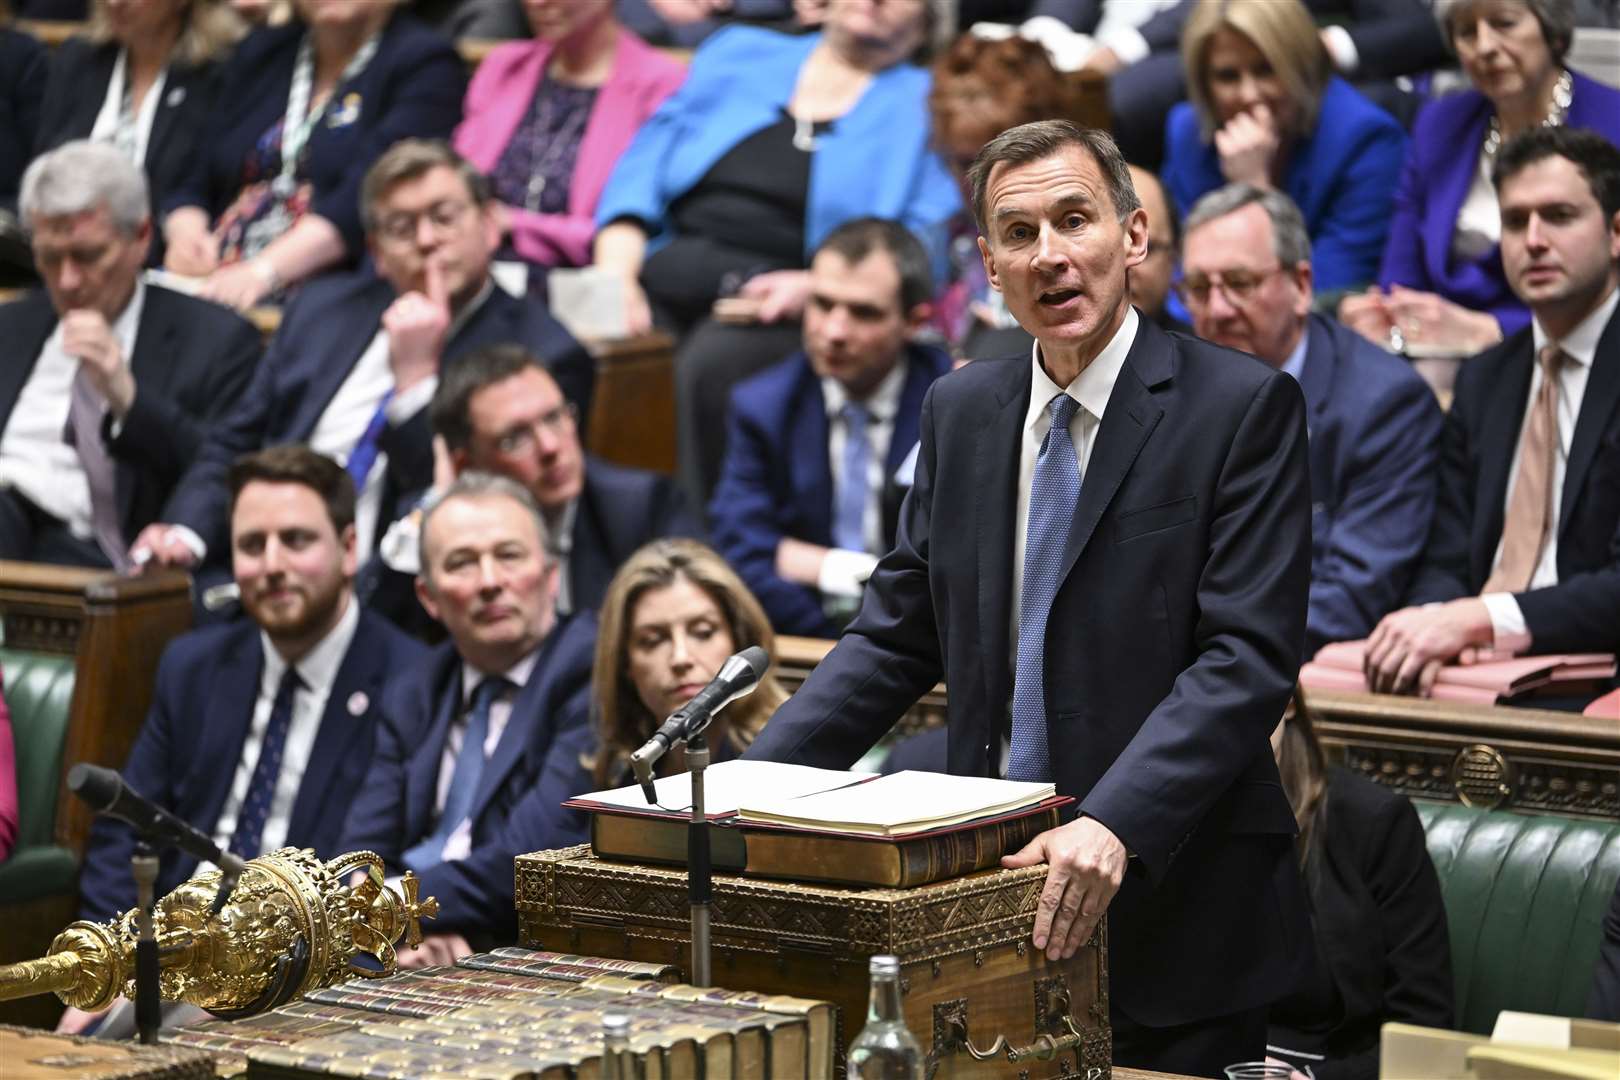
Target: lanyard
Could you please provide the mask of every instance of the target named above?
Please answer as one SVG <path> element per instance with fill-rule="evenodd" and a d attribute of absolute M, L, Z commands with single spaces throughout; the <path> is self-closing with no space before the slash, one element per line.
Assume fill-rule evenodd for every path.
<path fill-rule="evenodd" d="M 296 173 L 298 162 L 318 122 L 325 116 L 344 85 L 363 71 L 377 51 L 379 36 L 374 34 L 361 46 L 342 73 L 324 107 L 317 112 L 309 109 L 314 77 L 314 48 L 311 36 L 306 32 L 299 46 L 289 91 L 287 110 L 283 122 L 281 146 L 281 170 L 273 185 L 273 190 L 284 201 L 296 190 Z"/>

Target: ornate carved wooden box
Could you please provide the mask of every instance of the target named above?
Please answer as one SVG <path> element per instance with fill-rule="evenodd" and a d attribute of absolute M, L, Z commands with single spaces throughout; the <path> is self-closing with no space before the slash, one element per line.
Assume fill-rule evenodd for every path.
<path fill-rule="evenodd" d="M 1106 979 L 1106 923 L 1070 961 L 1050 962 L 1029 943 L 1046 867 L 993 870 L 911 890 L 848 889 L 716 875 L 712 916 L 713 980 L 721 987 L 833 1001 L 839 1013 L 837 1062 L 865 1019 L 868 957 L 891 952 L 900 958 L 906 1023 L 936 1066 L 938 1080 L 978 1077 L 1108 1077 L 1111 1050 Z M 532 947 L 689 966 L 689 909 L 684 870 L 601 861 L 583 846 L 517 857 L 516 903 L 522 942 Z"/>

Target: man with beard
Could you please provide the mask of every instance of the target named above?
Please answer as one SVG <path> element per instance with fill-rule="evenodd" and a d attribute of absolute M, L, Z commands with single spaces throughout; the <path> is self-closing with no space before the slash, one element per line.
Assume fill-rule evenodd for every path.
<path fill-rule="evenodd" d="M 160 661 L 152 707 L 122 772 L 127 785 L 247 859 L 284 846 L 311 847 L 322 858 L 332 857 L 350 803 L 367 775 L 386 677 L 418 666 L 425 650 L 379 616 L 362 611 L 351 591 L 355 567 L 354 486 L 342 466 L 301 446 L 279 446 L 239 459 L 229 470 L 232 563 L 247 619 L 194 631 L 173 641 Z M 81 918 L 103 919 L 135 905 L 128 863 L 135 840 L 131 827 L 103 816 L 95 822 L 81 877 Z M 165 851 L 155 890 L 162 897 L 198 869 L 193 856 Z"/>

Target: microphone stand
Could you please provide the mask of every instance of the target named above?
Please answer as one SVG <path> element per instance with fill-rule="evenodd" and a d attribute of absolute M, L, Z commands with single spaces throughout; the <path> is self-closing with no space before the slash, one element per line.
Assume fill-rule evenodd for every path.
<path fill-rule="evenodd" d="M 159 861 L 156 849 L 146 835 L 142 834 L 137 840 L 131 860 L 131 870 L 137 890 L 137 935 L 135 973 L 135 1018 L 140 1044 L 155 1045 L 161 1022 L 161 1006 L 159 984 L 159 952 L 155 934 L 154 912 L 156 879 L 159 871 Z"/>
<path fill-rule="evenodd" d="M 710 837 L 704 797 L 704 772 L 711 759 L 705 731 L 700 730 L 686 738 L 686 762 L 690 775 L 692 804 L 688 838 L 688 877 L 691 925 L 691 986 L 706 987 L 711 985 L 711 950 L 712 876 Z"/>

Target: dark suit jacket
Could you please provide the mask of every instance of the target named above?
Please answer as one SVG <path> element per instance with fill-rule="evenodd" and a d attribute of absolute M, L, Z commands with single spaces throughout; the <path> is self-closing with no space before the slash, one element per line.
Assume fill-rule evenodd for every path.
<path fill-rule="evenodd" d="M 368 274 L 323 277 L 305 286 L 287 308 L 264 361 L 239 403 L 210 433 L 185 481 L 167 506 L 163 520 L 188 526 L 208 543 L 210 562 L 224 558 L 227 527 L 226 469 L 238 455 L 275 444 L 307 441 L 331 400 L 379 330 L 382 314 L 396 297 L 389 283 Z M 496 286 L 481 307 L 444 346 L 444 363 L 484 345 L 513 342 L 523 345 L 546 362 L 567 397 L 587 414 L 594 369 L 590 355 L 536 302 L 516 300 Z M 402 425 L 386 429 L 380 445 L 389 458 L 380 529 L 393 520 L 407 495 L 427 489 L 432 479 L 431 434 L 425 408 Z"/>
<path fill-rule="evenodd" d="M 159 666 L 152 707 L 122 771 L 128 786 L 207 833 L 212 833 L 229 793 L 253 716 L 263 664 L 259 626 L 246 619 L 187 633 L 169 645 Z M 383 698 L 391 679 L 420 665 L 426 650 L 381 619 L 364 612 L 332 686 L 289 823 L 286 846 L 313 847 L 322 859 L 347 851 L 338 842 L 343 820 L 368 771 Z M 102 919 L 124 911 L 136 903 L 129 862 L 134 846 L 133 829 L 111 818 L 96 819 L 80 879 L 81 918 Z M 161 897 L 196 872 L 197 860 L 176 850 L 164 853 L 156 892 Z"/>
<path fill-rule="evenodd" d="M 43 46 L 32 36 L 0 24 L 0 211 L 16 211 L 21 180 L 38 133 L 47 67 L 47 55 Z"/>
<path fill-rule="evenodd" d="M 1308 938 L 1302 885 L 1292 862 L 1293 820 L 1267 740 L 1298 673 L 1309 582 L 1309 484 L 1304 401 L 1293 380 L 1252 358 L 1162 331 L 1143 319 L 1101 423 L 1066 546 L 1061 586 L 1047 627 L 1045 693 L 1055 786 L 1115 833 L 1135 857 L 1108 912 L 1113 1003 L 1137 1022 L 1158 1028 L 1261 1006 L 1290 985 Z M 1029 357 L 973 363 L 937 381 L 924 402 L 915 486 L 904 506 L 897 541 L 870 580 L 861 611 L 839 643 L 754 742 L 747 756 L 846 768 L 942 675 L 949 686 L 948 771 L 963 775 L 992 774 L 1009 724 L 1014 520 L 1021 430 L 1030 398 Z"/>
<path fill-rule="evenodd" d="M 1424 830 L 1408 798 L 1336 766 L 1328 770 L 1326 799 L 1316 824 L 1315 852 L 1307 873 L 1313 905 L 1316 946 L 1321 963 L 1318 973 L 1337 997 L 1337 1008 L 1324 1011 L 1301 996 L 1290 997 L 1274 1006 L 1267 1044 L 1326 1056 L 1327 1061 L 1297 1060 L 1310 1064 L 1318 1080 L 1377 1080 L 1380 1026 L 1387 1020 L 1447 1029 L 1453 1026 L 1453 981 L 1446 916 L 1439 881 L 1427 851 Z"/>
<path fill-rule="evenodd" d="M 438 897 L 442 910 L 428 932 L 459 933 L 478 942 L 515 940 L 514 856 L 575 841 L 556 831 L 564 816 L 539 783 L 552 743 L 562 734 L 587 723 L 589 684 L 596 629 L 595 617 L 586 612 L 560 621 L 544 641 L 534 670 L 515 700 L 510 719 L 482 773 L 472 809 L 472 853 L 464 860 L 437 864 L 422 875 L 422 895 Z M 387 697 L 372 768 L 350 812 L 340 848 L 373 850 L 384 858 L 390 873 L 400 872 L 403 852 L 429 835 L 437 824 L 435 806 L 438 779 L 450 724 L 463 707 L 462 659 L 450 642 L 430 652 L 430 660 L 409 671 L 401 669 Z"/>
<path fill-rule="evenodd" d="M 117 437 L 107 443 L 117 466 L 116 487 L 121 526 L 128 541 L 154 520 L 199 452 L 209 429 L 235 406 L 254 374 L 261 355 L 260 332 L 229 309 L 149 284 L 129 364 L 137 386 L 136 398 Z M 0 308 L 0 338 L 12 352 L 13 360 L 0 368 L 0 431 L 4 427 L 58 319 L 47 294 L 40 289 Z"/>
<path fill-rule="evenodd" d="M 824 546 L 832 545 L 834 483 L 829 456 L 829 425 L 820 380 L 802 351 L 739 384 L 732 390 L 725 458 L 709 511 L 715 545 L 760 601 L 777 632 L 820 637 L 837 636 L 822 609 L 819 590 L 780 578 L 775 569 L 776 547 L 785 536 Z M 935 348 L 913 345 L 907 347 L 908 368 L 897 408 L 883 475 L 891 478 L 918 440 L 918 418 L 925 393 L 937 378 L 951 369 L 950 357 Z M 893 540 L 896 521 L 884 520 L 885 547 Z"/>
<path fill-rule="evenodd" d="M 584 483 L 577 508 L 568 565 L 573 610 L 594 610 L 599 606 L 612 576 L 636 549 L 653 540 L 669 537 L 703 538 L 702 528 L 687 506 L 685 497 L 671 478 L 654 472 L 621 466 L 588 455 Z"/>
<path fill-rule="evenodd" d="M 365 249 L 360 210 L 360 188 L 365 172 L 388 147 L 405 137 L 448 139 L 460 117 L 466 83 L 465 68 L 450 42 L 409 15 L 400 12 L 383 29 L 376 54 L 362 72 L 333 90 L 333 107 L 308 140 L 302 174 L 314 186 L 310 210 L 331 222 L 343 234 L 351 258 L 358 259 Z M 245 169 L 248 158 L 264 135 L 284 118 L 296 55 L 306 27 L 296 19 L 283 26 L 257 29 L 241 42 L 222 76 L 216 103 L 199 131 L 200 151 L 187 179 L 169 194 L 162 206 L 164 213 L 185 205 L 201 207 L 213 221 L 229 206 L 247 182 L 269 179 Z"/>
<path fill-rule="evenodd" d="M 1306 656 L 1327 642 L 1364 638 L 1383 615 L 1399 606 L 1427 538 L 1433 514 L 1441 414 L 1432 391 L 1406 361 L 1390 355 L 1334 321 L 1315 314 L 1308 321 L 1308 344 L 1301 384 L 1307 401 L 1311 472 L 1313 549 L 1311 592 L 1307 623 Z"/>
<path fill-rule="evenodd" d="M 1620 314 L 1615 315 L 1604 330 L 1587 383 L 1566 466 L 1557 531 L 1558 584 L 1516 595 L 1537 653 L 1620 649 L 1620 482 Z M 1489 576 L 1502 531 L 1512 458 L 1517 445 L 1534 365 L 1532 329 L 1527 328 L 1463 364 L 1442 432 L 1439 492 L 1434 525 L 1408 602 L 1416 604 L 1478 595 Z"/>
<path fill-rule="evenodd" d="M 214 62 L 191 65 L 176 62 L 170 66 L 152 124 L 143 165 L 150 188 L 154 214 L 153 264 L 162 263 L 162 229 L 156 212 L 187 179 L 194 167 L 199 135 L 216 100 L 221 64 Z M 117 43 L 98 44 L 76 37 L 62 44 L 51 56 L 35 153 L 43 153 L 73 140 L 89 138 L 103 104 L 119 50 Z"/>
<path fill-rule="evenodd" d="M 1620 881 L 1617 881 L 1615 891 L 1602 921 L 1602 936 L 1586 1008 L 1586 1017 L 1620 1023 Z"/>

